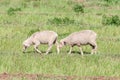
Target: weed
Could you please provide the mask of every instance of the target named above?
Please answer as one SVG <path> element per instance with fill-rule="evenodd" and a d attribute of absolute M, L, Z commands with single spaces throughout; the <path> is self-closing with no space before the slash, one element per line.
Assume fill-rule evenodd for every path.
<path fill-rule="evenodd" d="M 108 5 L 115 4 L 116 4 L 120 1 L 118 0 L 104 0 Z"/>
<path fill-rule="evenodd" d="M 120 19 L 118 15 L 114 15 L 110 16 L 103 15 L 102 19 L 103 17 L 102 22 L 102 24 L 107 25 L 118 25 L 116 26 L 120 25 Z"/>
<path fill-rule="evenodd" d="M 7 14 L 10 15 L 14 15 L 16 13 L 14 12 L 21 11 L 21 8 L 14 8 L 10 7 L 7 11 Z"/>
<path fill-rule="evenodd" d="M 77 4 L 73 7 L 73 11 L 78 14 L 81 12 L 82 13 L 84 13 L 84 6 L 81 4 Z"/>
<path fill-rule="evenodd" d="M 48 22 L 52 24 L 59 25 L 63 24 L 64 25 L 72 24 L 76 21 L 74 20 L 73 20 L 67 17 L 62 18 L 54 17 L 53 19 L 49 19 Z"/>

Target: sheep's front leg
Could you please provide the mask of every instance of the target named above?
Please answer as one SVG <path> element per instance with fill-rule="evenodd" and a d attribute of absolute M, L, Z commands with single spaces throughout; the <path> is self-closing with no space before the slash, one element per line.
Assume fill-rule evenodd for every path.
<path fill-rule="evenodd" d="M 46 52 L 46 56 L 48 54 L 52 47 L 52 45 L 50 45 Z"/>
<path fill-rule="evenodd" d="M 83 54 L 83 52 L 81 47 L 79 47 L 81 54 L 82 56 Z"/>
<path fill-rule="evenodd" d="M 60 51 L 59 46 L 57 46 L 57 52 L 59 55 Z"/>
<path fill-rule="evenodd" d="M 56 42 L 56 43 L 57 52 L 59 55 L 60 51 L 58 42 Z"/>
<path fill-rule="evenodd" d="M 41 53 L 40 49 L 39 51 L 38 48 L 39 44 L 35 44 L 34 47 L 35 51 L 38 51 L 36 52 Z"/>
<path fill-rule="evenodd" d="M 68 54 L 71 54 L 72 48 L 72 46 L 70 46 L 70 49 Z"/>

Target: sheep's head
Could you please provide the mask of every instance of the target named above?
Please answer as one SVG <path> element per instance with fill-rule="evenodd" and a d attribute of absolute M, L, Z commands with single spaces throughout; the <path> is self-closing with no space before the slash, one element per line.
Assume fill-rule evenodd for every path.
<path fill-rule="evenodd" d="M 25 50 L 31 45 L 25 42 L 23 42 L 23 53 L 25 53 Z"/>
<path fill-rule="evenodd" d="M 59 48 L 61 48 L 66 45 L 66 42 L 63 40 L 61 40 L 59 46 Z"/>

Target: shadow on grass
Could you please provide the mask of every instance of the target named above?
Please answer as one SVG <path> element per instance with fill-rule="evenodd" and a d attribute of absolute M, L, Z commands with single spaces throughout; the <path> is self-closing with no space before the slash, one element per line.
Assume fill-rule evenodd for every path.
<path fill-rule="evenodd" d="M 40 51 L 43 53 L 39 53 L 35 51 L 27 51 L 22 53 L 25 53 L 23 54 L 29 53 L 33 53 L 44 54 L 47 52 L 45 51 Z M 47 54 L 50 54 L 54 52 L 51 51 Z"/>
<path fill-rule="evenodd" d="M 79 51 L 71 51 L 71 54 L 81 54 L 81 52 Z M 83 51 L 83 54 L 92 54 L 89 52 Z M 68 50 L 67 53 L 69 52 Z"/>
<path fill-rule="evenodd" d="M 25 53 L 23 54 L 30 53 L 37 53 L 34 51 L 27 51 L 22 53 Z"/>

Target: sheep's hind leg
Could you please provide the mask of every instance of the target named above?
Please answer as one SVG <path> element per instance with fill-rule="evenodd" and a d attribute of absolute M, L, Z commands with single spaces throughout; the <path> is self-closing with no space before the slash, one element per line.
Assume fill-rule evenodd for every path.
<path fill-rule="evenodd" d="M 81 47 L 79 47 L 81 54 L 82 56 L 83 54 L 83 52 Z"/>
<path fill-rule="evenodd" d="M 46 52 L 46 56 L 48 54 L 52 47 L 52 45 L 50 45 Z"/>
<path fill-rule="evenodd" d="M 72 46 L 70 46 L 70 49 L 68 54 L 71 54 L 72 48 Z"/>

